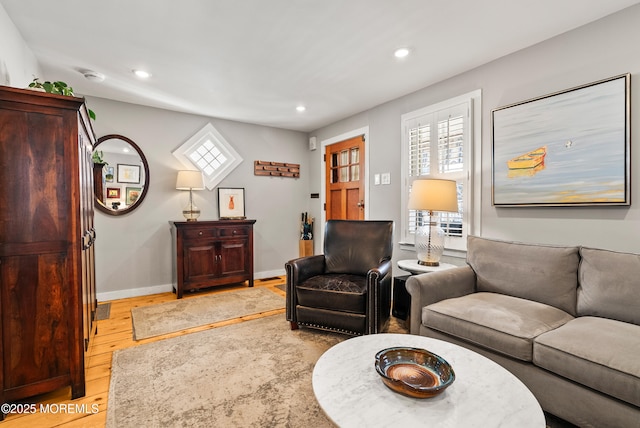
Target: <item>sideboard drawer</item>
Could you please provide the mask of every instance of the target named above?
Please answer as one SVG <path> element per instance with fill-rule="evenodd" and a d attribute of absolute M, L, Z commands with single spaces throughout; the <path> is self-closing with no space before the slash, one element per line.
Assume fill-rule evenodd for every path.
<path fill-rule="evenodd" d="M 246 227 L 221 227 L 219 229 L 220 237 L 245 237 L 249 235 L 250 228 Z"/>
<path fill-rule="evenodd" d="M 183 230 L 184 235 L 184 239 L 190 240 L 191 239 L 217 238 L 219 235 L 219 230 L 214 228 L 190 228 Z"/>

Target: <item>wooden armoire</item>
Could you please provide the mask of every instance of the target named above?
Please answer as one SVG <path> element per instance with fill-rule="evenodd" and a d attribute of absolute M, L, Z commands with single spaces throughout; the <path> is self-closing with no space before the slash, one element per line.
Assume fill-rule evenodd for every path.
<path fill-rule="evenodd" d="M 5 403 L 70 386 L 72 399 L 85 395 L 84 356 L 91 336 L 95 333 L 94 317 L 97 304 L 95 287 L 94 246 L 96 235 L 93 223 L 93 178 L 92 151 L 95 138 L 83 99 L 0 86 L 0 403 Z"/>

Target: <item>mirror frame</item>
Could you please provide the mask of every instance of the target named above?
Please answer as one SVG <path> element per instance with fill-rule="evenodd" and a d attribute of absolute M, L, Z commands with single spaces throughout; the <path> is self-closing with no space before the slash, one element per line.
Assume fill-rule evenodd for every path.
<path fill-rule="evenodd" d="M 147 194 L 149 189 L 150 176 L 148 163 L 146 158 L 139 146 L 130 139 L 124 136 L 117 134 L 109 134 L 99 138 L 93 148 L 93 152 L 98 149 L 99 145 L 110 139 L 120 139 L 125 141 L 134 148 L 141 159 L 144 170 L 145 178 L 145 183 L 143 191 L 135 203 L 126 208 L 118 210 L 114 210 L 110 209 L 99 201 L 94 193 L 94 204 L 95 208 L 104 213 L 109 215 L 116 216 L 127 214 L 140 206 Z"/>

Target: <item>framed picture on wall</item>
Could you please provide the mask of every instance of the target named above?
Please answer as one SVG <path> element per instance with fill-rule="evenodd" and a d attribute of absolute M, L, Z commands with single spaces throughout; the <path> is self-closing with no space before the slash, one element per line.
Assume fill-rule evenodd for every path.
<path fill-rule="evenodd" d="M 114 180 L 114 167 L 112 166 L 106 166 L 105 169 L 106 169 L 105 174 L 105 181 L 108 182 L 113 182 Z"/>
<path fill-rule="evenodd" d="M 140 165 L 117 164 L 117 181 L 122 183 L 140 184 L 140 173 L 141 169 Z"/>
<path fill-rule="evenodd" d="M 218 188 L 218 213 L 220 219 L 245 219 L 244 188 Z"/>
<path fill-rule="evenodd" d="M 126 196 L 125 201 L 126 205 L 131 205 L 135 203 L 138 199 L 142 191 L 142 187 L 126 187 Z"/>
<path fill-rule="evenodd" d="M 630 205 L 630 73 L 607 79 L 492 110 L 493 155 L 492 182 L 492 204 L 499 207 Z"/>
<path fill-rule="evenodd" d="M 120 198 L 120 188 L 108 188 L 106 189 L 107 193 L 107 198 L 116 198 L 116 199 Z"/>

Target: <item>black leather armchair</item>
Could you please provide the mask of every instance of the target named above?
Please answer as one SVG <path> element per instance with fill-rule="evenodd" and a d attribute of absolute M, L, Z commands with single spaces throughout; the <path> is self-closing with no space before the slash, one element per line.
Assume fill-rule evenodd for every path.
<path fill-rule="evenodd" d="M 294 259 L 285 264 L 287 277 L 286 288 L 286 316 L 293 330 L 300 326 L 336 331 L 353 335 L 371 334 L 381 332 L 389 320 L 391 301 L 393 235 L 393 221 L 330 220 L 326 222 L 324 245 L 324 254 Z"/>

